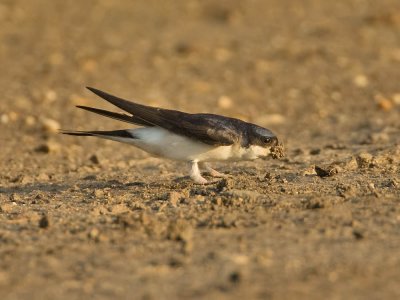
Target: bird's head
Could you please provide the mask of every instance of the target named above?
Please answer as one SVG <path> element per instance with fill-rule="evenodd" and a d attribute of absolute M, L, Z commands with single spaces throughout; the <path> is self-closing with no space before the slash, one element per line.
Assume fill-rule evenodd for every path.
<path fill-rule="evenodd" d="M 255 155 L 259 158 L 266 158 L 271 155 L 271 150 L 275 147 L 279 145 L 279 141 L 276 135 L 268 129 L 261 127 L 257 125 L 253 125 L 249 133 L 249 140 L 255 152 Z"/>

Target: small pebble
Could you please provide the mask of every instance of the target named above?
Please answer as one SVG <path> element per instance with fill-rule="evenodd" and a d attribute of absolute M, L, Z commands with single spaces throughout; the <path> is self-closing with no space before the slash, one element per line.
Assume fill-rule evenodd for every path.
<path fill-rule="evenodd" d="M 49 221 L 46 215 L 43 215 L 40 219 L 38 223 L 38 226 L 41 228 L 48 228 L 49 226 Z"/>
<path fill-rule="evenodd" d="M 100 232 L 99 229 L 95 228 L 93 228 L 93 230 L 92 228 L 88 234 L 88 238 L 95 241 L 99 241 Z"/>
<path fill-rule="evenodd" d="M 397 94 L 394 94 L 392 98 L 395 105 L 400 105 L 400 93 L 395 93 Z"/>
<path fill-rule="evenodd" d="M 219 97 L 218 102 L 218 107 L 224 109 L 228 109 L 232 107 L 233 106 L 233 102 L 231 98 L 223 95 L 224 96 Z"/>
<path fill-rule="evenodd" d="M 177 53 L 181 55 L 188 55 L 194 52 L 195 51 L 195 47 L 192 45 L 188 43 L 184 42 L 180 42 L 176 44 L 174 48 Z"/>
<path fill-rule="evenodd" d="M 59 128 L 60 128 L 60 124 L 56 121 L 52 119 L 46 118 L 45 118 L 41 120 L 41 124 L 42 124 L 44 130 L 50 132 L 58 132 Z"/>
<path fill-rule="evenodd" d="M 10 119 L 8 115 L 6 114 L 2 114 L 0 117 L 0 122 L 3 124 L 5 124 L 9 123 Z"/>
<path fill-rule="evenodd" d="M 46 90 L 45 96 L 45 100 L 48 102 L 54 102 L 57 98 L 57 93 L 53 90 L 48 90 L 47 92 Z"/>
<path fill-rule="evenodd" d="M 380 95 L 377 95 L 375 98 L 375 99 L 377 103 L 378 108 L 384 111 L 390 111 L 393 107 L 394 106 L 392 101 L 389 99 Z"/>
<path fill-rule="evenodd" d="M 367 77 L 366 76 L 361 74 L 362 75 L 356 75 L 358 76 L 354 77 L 353 82 L 357 87 L 364 88 L 368 86 L 369 85 L 369 81 Z"/>
<path fill-rule="evenodd" d="M 11 112 L 10 111 L 8 115 L 10 120 L 11 121 L 16 121 L 18 118 L 18 114 L 16 112 L 12 111 Z"/>
<path fill-rule="evenodd" d="M 236 271 L 229 274 L 229 281 L 233 283 L 237 283 L 241 281 L 241 277 L 242 277 L 240 273 L 241 272 Z"/>
<path fill-rule="evenodd" d="M 40 153 L 44 153 L 49 154 L 47 153 L 52 153 L 56 152 L 60 150 L 60 145 L 56 143 L 52 142 L 47 142 L 43 144 L 42 144 L 35 148 L 35 151 Z"/>
<path fill-rule="evenodd" d="M 32 116 L 27 116 L 25 119 L 25 123 L 27 126 L 31 126 L 35 125 L 36 121 L 36 119 Z"/>
<path fill-rule="evenodd" d="M 100 164 L 101 162 L 101 161 L 97 155 L 95 154 L 94 154 L 90 156 L 89 160 L 94 164 Z"/>
<path fill-rule="evenodd" d="M 321 153 L 321 149 L 317 148 L 313 148 L 315 149 L 311 149 L 309 153 L 311 154 L 309 155 L 317 155 Z"/>

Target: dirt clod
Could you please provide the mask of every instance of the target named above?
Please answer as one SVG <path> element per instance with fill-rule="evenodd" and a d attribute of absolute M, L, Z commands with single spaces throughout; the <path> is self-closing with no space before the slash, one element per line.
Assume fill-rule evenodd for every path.
<path fill-rule="evenodd" d="M 280 145 L 272 147 L 271 146 L 271 151 L 270 155 L 273 159 L 277 159 L 282 158 L 285 156 L 285 153 L 283 144 L 280 144 Z"/>
<path fill-rule="evenodd" d="M 101 164 L 101 161 L 99 157 L 95 154 L 94 154 L 90 156 L 89 159 L 93 164 L 97 164 L 97 165 Z"/>
<path fill-rule="evenodd" d="M 41 153 L 47 154 L 52 153 L 58 152 L 60 150 L 60 146 L 58 143 L 52 142 L 46 142 L 36 147 L 35 150 L 36 152 Z"/>
<path fill-rule="evenodd" d="M 329 177 L 339 173 L 341 169 L 338 165 L 333 164 L 325 167 L 315 166 L 315 171 L 318 176 L 322 178 L 327 177 Z"/>
<path fill-rule="evenodd" d="M 44 215 L 39 219 L 38 224 L 39 227 L 44 229 L 49 227 L 50 224 L 49 221 L 48 217 L 45 215 Z"/>
<path fill-rule="evenodd" d="M 359 168 L 367 168 L 372 167 L 373 157 L 370 153 L 362 153 L 357 156 L 356 160 Z"/>

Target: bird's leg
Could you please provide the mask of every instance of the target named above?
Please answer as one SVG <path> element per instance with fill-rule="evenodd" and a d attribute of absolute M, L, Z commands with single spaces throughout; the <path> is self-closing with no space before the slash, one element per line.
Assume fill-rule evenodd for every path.
<path fill-rule="evenodd" d="M 205 168 L 208 173 L 209 171 L 210 176 L 215 177 L 225 178 L 230 177 L 229 175 L 221 173 L 212 168 L 208 163 L 204 162 L 202 164 L 201 162 L 201 167 L 203 167 Z"/>
<path fill-rule="evenodd" d="M 205 184 L 209 182 L 203 177 L 202 176 L 199 169 L 198 162 L 196 161 L 192 161 L 191 164 L 190 178 L 196 183 L 199 184 Z"/>

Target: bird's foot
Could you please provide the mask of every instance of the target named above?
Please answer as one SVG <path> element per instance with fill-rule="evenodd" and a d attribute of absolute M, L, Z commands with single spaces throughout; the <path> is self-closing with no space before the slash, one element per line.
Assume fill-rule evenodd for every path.
<path fill-rule="evenodd" d="M 192 177 L 191 178 L 195 184 L 202 185 L 209 185 L 217 183 L 221 181 L 221 180 L 216 179 L 210 180 L 208 180 L 203 177 L 195 177 L 197 178 Z"/>
<path fill-rule="evenodd" d="M 213 169 L 209 169 L 211 170 L 208 170 L 210 176 L 214 177 L 223 178 L 232 178 L 233 176 L 231 175 L 222 173 Z"/>
<path fill-rule="evenodd" d="M 204 185 L 217 183 L 221 180 L 213 180 L 209 181 L 202 176 L 198 166 L 198 162 L 192 162 L 192 165 L 190 174 L 190 178 L 197 184 L 198 184 Z M 201 163 L 202 168 L 204 166 L 208 172 L 210 176 L 214 177 L 225 178 L 229 177 L 231 175 L 227 175 L 219 172 L 213 169 L 208 165 L 205 163 Z"/>
<path fill-rule="evenodd" d="M 226 174 L 225 174 L 218 171 L 212 168 L 208 163 L 204 162 L 200 164 L 202 165 L 201 166 L 205 168 L 209 175 L 213 177 L 224 178 L 228 178 L 233 176 Z"/>
<path fill-rule="evenodd" d="M 194 182 L 196 184 L 204 185 L 209 183 L 209 181 L 203 177 L 201 176 L 191 176 L 191 178 Z"/>

